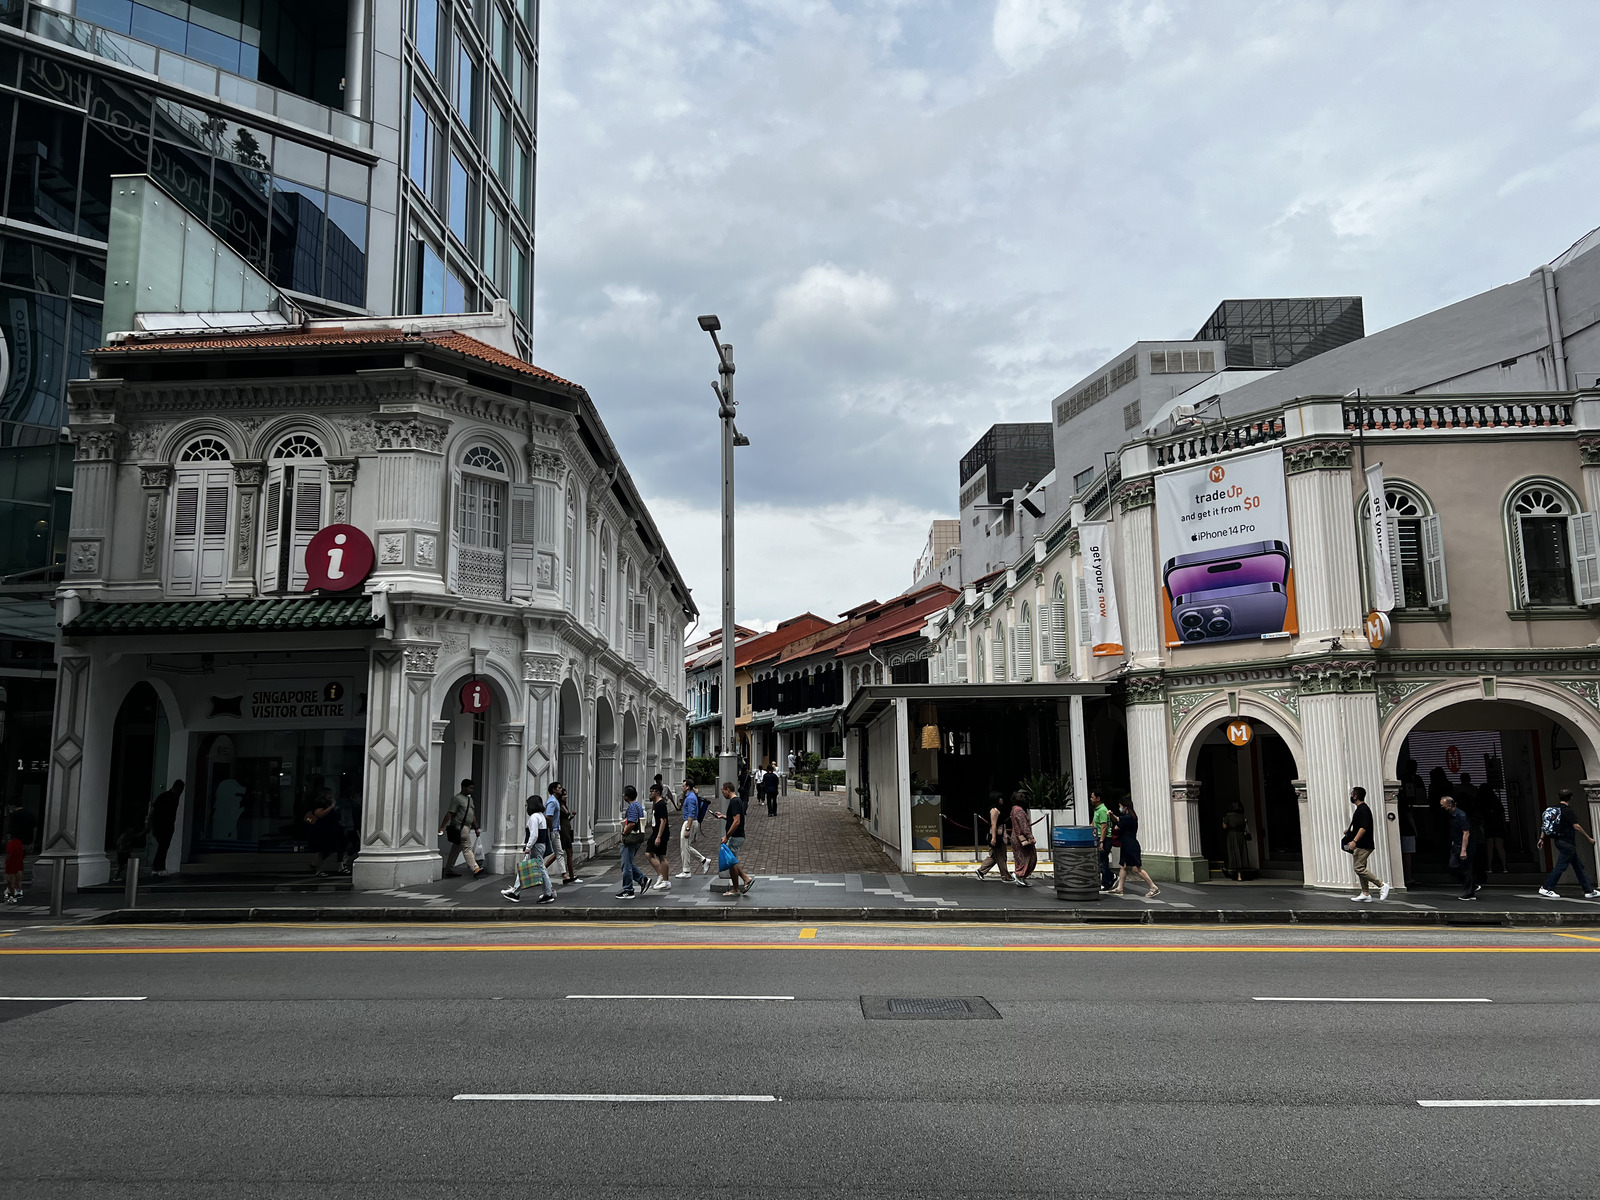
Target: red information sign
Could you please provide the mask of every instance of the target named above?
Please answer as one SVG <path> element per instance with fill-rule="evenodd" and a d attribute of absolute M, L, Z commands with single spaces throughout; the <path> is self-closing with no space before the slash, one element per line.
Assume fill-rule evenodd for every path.
<path fill-rule="evenodd" d="M 1462 766 L 1462 757 L 1460 749 L 1454 745 L 1449 745 L 1446 750 L 1445 759 L 1447 771 L 1452 774 L 1458 774 Z"/>
<path fill-rule="evenodd" d="M 315 534 L 306 547 L 305 560 L 307 575 L 306 591 L 320 590 L 343 591 L 359 586 L 369 575 L 375 563 L 375 553 L 372 543 L 365 533 L 351 525 L 335 524 L 323 528 Z"/>
<path fill-rule="evenodd" d="M 469 681 L 463 685 L 459 693 L 463 712 L 476 714 L 488 711 L 491 705 L 492 693 L 487 683 L 480 681 Z"/>

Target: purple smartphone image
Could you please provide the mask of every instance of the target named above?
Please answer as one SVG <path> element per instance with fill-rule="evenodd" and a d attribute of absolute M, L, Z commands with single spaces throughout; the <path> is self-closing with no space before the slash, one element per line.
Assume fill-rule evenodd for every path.
<path fill-rule="evenodd" d="M 1263 541 L 1225 547 L 1175 557 L 1167 562 L 1163 576 L 1168 596 L 1174 598 L 1184 595 L 1220 589 L 1265 583 L 1286 584 L 1290 562 L 1288 548 L 1282 541 Z"/>
<path fill-rule="evenodd" d="M 1172 613 L 1174 625 L 1185 643 L 1253 638 L 1282 631 L 1288 598 L 1284 585 L 1275 581 L 1179 595 L 1175 600 Z"/>

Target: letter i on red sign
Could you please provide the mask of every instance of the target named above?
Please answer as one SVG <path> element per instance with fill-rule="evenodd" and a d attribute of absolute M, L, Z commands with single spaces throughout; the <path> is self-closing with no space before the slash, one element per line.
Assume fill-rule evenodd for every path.
<path fill-rule="evenodd" d="M 476 714 L 488 711 L 491 701 L 491 691 L 485 683 L 478 681 L 470 681 L 463 685 L 460 694 L 463 712 Z"/>

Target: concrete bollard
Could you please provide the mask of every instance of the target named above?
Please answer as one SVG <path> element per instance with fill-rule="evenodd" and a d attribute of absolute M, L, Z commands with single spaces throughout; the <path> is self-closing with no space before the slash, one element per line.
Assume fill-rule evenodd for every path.
<path fill-rule="evenodd" d="M 138 856 L 129 857 L 125 880 L 124 907 L 130 909 L 136 908 L 138 895 L 138 886 L 139 872 L 142 859 Z"/>

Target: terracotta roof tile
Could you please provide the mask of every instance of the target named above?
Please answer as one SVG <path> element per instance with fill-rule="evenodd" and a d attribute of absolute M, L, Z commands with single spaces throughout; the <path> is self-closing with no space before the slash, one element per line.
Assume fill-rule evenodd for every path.
<path fill-rule="evenodd" d="M 440 332 L 409 334 L 398 328 L 383 329 L 330 327 L 305 330 L 265 331 L 235 334 L 223 333 L 202 335 L 188 334 L 131 338 L 99 351 L 103 354 L 177 350 L 236 350 L 271 349 L 319 346 L 339 347 L 348 346 L 400 347 L 427 344 L 531 377 L 572 386 L 569 381 L 461 332 Z"/>

